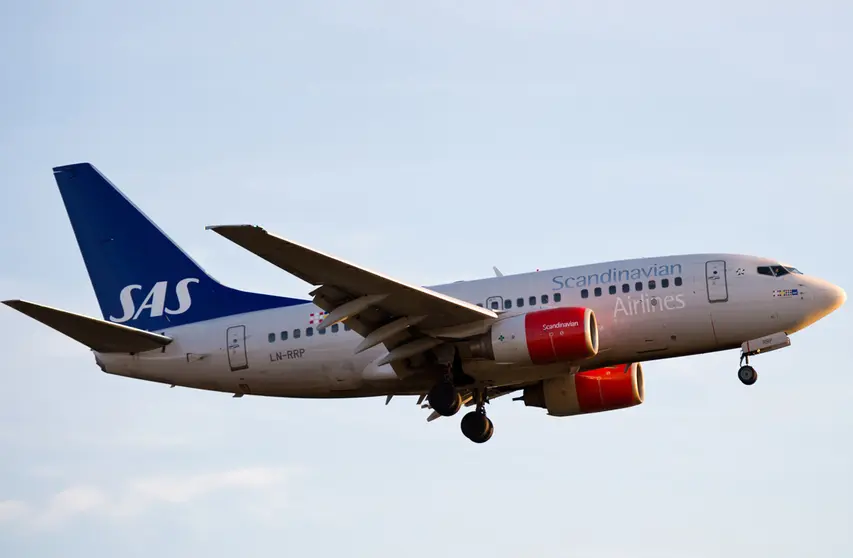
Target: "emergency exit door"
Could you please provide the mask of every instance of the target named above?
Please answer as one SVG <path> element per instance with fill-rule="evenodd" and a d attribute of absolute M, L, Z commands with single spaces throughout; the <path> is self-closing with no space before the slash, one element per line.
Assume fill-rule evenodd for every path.
<path fill-rule="evenodd" d="M 487 298 L 485 308 L 489 309 L 494 311 L 503 309 L 504 305 L 503 296 L 492 296 Z"/>
<path fill-rule="evenodd" d="M 246 346 L 246 326 L 245 325 L 233 326 L 228 328 L 226 334 L 227 340 L 228 358 L 231 371 L 243 370 L 248 368 L 248 364 Z"/>
<path fill-rule="evenodd" d="M 708 297 L 709 302 L 713 303 L 718 302 L 727 302 L 728 296 L 726 270 L 726 262 L 722 260 L 710 261 L 706 263 L 706 281 Z"/>

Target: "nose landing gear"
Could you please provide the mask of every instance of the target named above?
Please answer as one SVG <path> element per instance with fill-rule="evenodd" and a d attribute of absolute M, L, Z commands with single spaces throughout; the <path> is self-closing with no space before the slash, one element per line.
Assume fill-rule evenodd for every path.
<path fill-rule="evenodd" d="M 748 357 L 741 357 L 741 363 L 743 363 L 744 358 L 746 358 L 747 364 L 741 364 L 741 365 L 738 371 L 738 377 L 741 382 L 746 385 L 753 385 L 757 380 L 758 376 L 756 370 L 751 366 L 748 363 Z"/>
<path fill-rule="evenodd" d="M 743 343 L 741 348 L 740 365 L 738 372 L 738 377 L 743 384 L 748 385 L 753 385 L 757 380 L 758 376 L 756 370 L 749 364 L 749 357 L 751 356 L 776 350 L 790 346 L 791 342 L 789 336 L 784 331 L 765 337 Z"/>

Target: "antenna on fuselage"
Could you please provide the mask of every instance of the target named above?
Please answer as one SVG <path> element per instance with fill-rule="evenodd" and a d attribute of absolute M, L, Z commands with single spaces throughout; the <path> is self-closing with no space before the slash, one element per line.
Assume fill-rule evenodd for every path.
<path fill-rule="evenodd" d="M 503 277 L 503 273 L 495 266 L 493 266 L 493 269 L 496 277 Z"/>

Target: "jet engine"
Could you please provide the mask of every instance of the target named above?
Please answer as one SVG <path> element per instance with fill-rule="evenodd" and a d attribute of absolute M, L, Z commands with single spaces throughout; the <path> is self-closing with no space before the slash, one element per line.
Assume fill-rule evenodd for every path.
<path fill-rule="evenodd" d="M 598 351 L 598 328 L 594 313 L 591 309 L 582 307 L 563 307 L 530 312 L 512 316 L 495 322 L 490 331 L 473 339 L 469 346 L 472 357 L 488 359 L 503 363 L 530 364 L 547 364 L 577 361 L 595 356 Z"/>
<path fill-rule="evenodd" d="M 631 407 L 644 402 L 644 381 L 641 363 L 632 363 L 626 365 L 612 366 L 557 378 L 551 378 L 525 388 L 521 399 L 526 406 L 545 408 L 550 416 L 567 416 L 613 410 Z"/>

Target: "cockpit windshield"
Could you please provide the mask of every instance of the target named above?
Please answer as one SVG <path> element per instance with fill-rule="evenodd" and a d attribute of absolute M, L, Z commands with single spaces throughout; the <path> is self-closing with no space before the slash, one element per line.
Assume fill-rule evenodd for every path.
<path fill-rule="evenodd" d="M 801 276 L 802 272 L 795 268 L 789 266 L 775 265 L 769 266 L 761 266 L 757 268 L 758 274 L 779 277 L 789 274 L 797 274 Z"/>

